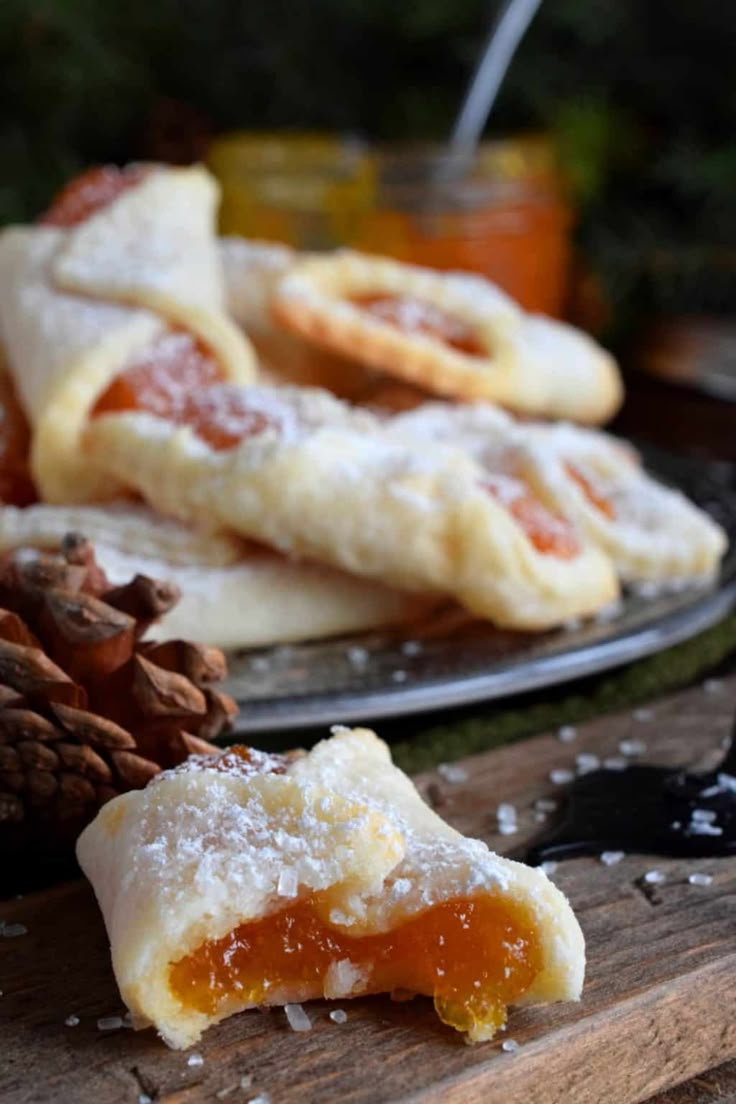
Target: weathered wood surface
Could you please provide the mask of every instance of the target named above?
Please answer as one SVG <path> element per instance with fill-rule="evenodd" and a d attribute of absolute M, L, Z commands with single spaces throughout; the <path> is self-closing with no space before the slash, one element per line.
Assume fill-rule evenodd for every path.
<path fill-rule="evenodd" d="M 281 1012 L 241 1014 L 209 1032 L 198 1049 L 205 1062 L 189 1066 L 187 1054 L 169 1052 L 152 1032 L 98 1031 L 97 1018 L 122 1013 L 109 965 L 105 935 L 89 888 L 79 882 L 0 905 L 0 920 L 27 925 L 27 934 L 0 942 L 0 1099 L 5 1104 L 134 1104 L 146 1096 L 170 1104 L 247 1100 L 267 1092 L 271 1104 L 378 1104 L 390 1101 L 405 1104 L 563 1104 L 631 1104 L 655 1098 L 658 1104 L 724 1104 L 736 1095 L 736 988 L 736 859 L 685 862 L 630 856 L 613 868 L 591 858 L 562 864 L 554 877 L 575 905 L 588 941 L 589 965 L 583 1003 L 513 1012 L 507 1034 L 521 1045 L 518 1053 L 506 1054 L 495 1044 L 470 1048 L 435 1019 L 429 1000 L 398 1004 L 376 998 L 344 1003 L 349 1019 L 343 1026 L 330 1022 L 325 1001 L 307 1006 L 315 1028 L 308 1034 L 292 1034 Z M 500 847 L 517 846 L 539 829 L 532 816 L 533 799 L 556 792 L 547 777 L 551 768 L 569 765 L 581 750 L 613 755 L 620 740 L 635 735 L 647 740 L 649 760 L 707 767 L 728 731 L 736 701 L 736 676 L 711 692 L 698 687 L 654 705 L 652 719 L 638 722 L 630 713 L 601 719 L 581 729 L 574 744 L 563 744 L 553 734 L 467 760 L 468 781 L 452 784 L 437 775 L 421 777 L 443 814 L 460 828 Z M 495 807 L 501 800 L 513 802 L 522 813 L 520 833 L 510 837 L 496 836 Z M 655 866 L 666 874 L 666 882 L 644 894 L 639 878 Z M 709 887 L 689 886 L 686 876 L 696 868 L 714 875 Z M 78 1027 L 64 1025 L 71 1014 L 80 1017 Z M 680 1089 L 671 1088 L 711 1069 Z"/>

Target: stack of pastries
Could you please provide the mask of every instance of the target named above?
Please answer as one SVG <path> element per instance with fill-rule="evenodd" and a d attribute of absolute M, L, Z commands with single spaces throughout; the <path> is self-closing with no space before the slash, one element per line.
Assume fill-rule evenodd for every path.
<path fill-rule="evenodd" d="M 114 579 L 137 567 L 180 580 L 185 596 L 170 631 L 193 632 L 223 646 L 244 646 L 318 637 L 415 620 L 448 601 L 503 628 L 543 630 L 614 604 L 622 583 L 688 581 L 713 575 L 726 548 L 724 532 L 683 496 L 648 477 L 632 448 L 594 428 L 615 414 L 623 394 L 616 362 L 590 338 L 560 322 L 527 314 L 496 287 L 478 276 L 436 272 L 348 251 L 301 256 L 279 246 L 216 237 L 217 184 L 204 169 L 138 165 L 94 170 L 70 184 L 35 225 L 6 229 L 0 238 L 0 322 L 7 372 L 6 424 L 27 444 L 30 485 L 0 510 L 0 546 L 55 543 L 71 527 L 95 538 L 103 565 Z"/>

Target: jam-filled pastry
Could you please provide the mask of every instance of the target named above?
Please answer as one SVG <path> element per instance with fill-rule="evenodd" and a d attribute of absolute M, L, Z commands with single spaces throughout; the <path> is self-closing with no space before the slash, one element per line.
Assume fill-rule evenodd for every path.
<path fill-rule="evenodd" d="M 392 432 L 422 439 L 428 443 L 442 443 L 461 448 L 492 473 L 505 462 L 551 511 L 575 524 L 588 540 L 611 557 L 623 582 L 640 582 L 695 579 L 713 574 L 728 545 L 724 531 L 680 492 L 662 485 L 646 473 L 635 450 L 628 444 L 602 432 L 561 424 L 552 425 L 518 422 L 501 411 L 484 404 L 462 405 L 428 403 L 391 420 Z"/>
<path fill-rule="evenodd" d="M 370 412 L 353 409 L 325 392 L 303 388 L 218 387 L 191 394 L 184 405 L 163 417 L 144 410 L 115 413 L 108 407 L 90 421 L 84 441 L 86 459 L 98 470 L 123 481 L 163 513 L 213 529 L 220 529 L 402 589 L 454 597 L 472 612 L 506 627 L 538 629 L 596 611 L 617 597 L 616 578 L 608 558 L 582 540 L 572 525 L 545 507 L 522 480 L 502 470 L 491 472 L 458 448 L 401 438 Z"/>
<path fill-rule="evenodd" d="M 220 238 L 218 245 L 226 293 L 227 309 L 232 318 L 250 334 L 271 333 L 275 327 L 271 311 L 271 301 L 278 284 L 295 262 L 297 254 L 286 245 L 244 238 L 239 236 L 227 236 Z"/>
<path fill-rule="evenodd" d="M 410 595 L 315 563 L 299 562 L 257 545 L 220 533 L 208 533 L 166 518 L 141 505 L 121 503 L 107 506 L 49 506 L 40 504 L 23 509 L 0 506 L 0 551 L 21 547 L 57 548 L 67 532 L 81 532 L 94 543 L 97 559 L 113 585 L 126 583 L 136 573 L 175 582 L 181 592 L 181 600 L 155 625 L 155 632 L 225 648 L 258 647 L 340 635 L 414 622 L 429 615 L 436 602 L 422 596 Z"/>
<path fill-rule="evenodd" d="M 628 444 L 606 434 L 567 425 L 547 426 L 527 426 L 530 461 L 525 471 L 530 484 L 548 507 L 574 519 L 587 537 L 612 558 L 623 581 L 657 583 L 710 577 L 717 569 L 729 543 L 722 528 L 678 491 L 660 484 L 643 469 L 639 456 Z"/>
<path fill-rule="evenodd" d="M 78 840 L 78 860 L 96 892 L 110 938 L 113 969 L 136 1028 L 153 1024 L 168 1044 L 180 1049 L 194 1044 L 206 1028 L 229 1015 L 256 1006 L 394 992 L 431 996 L 440 1019 L 475 1041 L 489 1040 L 505 1022 L 508 1006 L 579 999 L 585 967 L 583 935 L 568 902 L 542 871 L 494 855 L 481 841 L 464 838 L 425 805 L 409 779 L 392 764 L 387 747 L 370 731 L 343 729 L 302 757 L 274 756 L 239 747 L 161 775 L 143 791 L 130 792 L 109 802 Z"/>
<path fill-rule="evenodd" d="M 571 327 L 544 317 L 526 314 L 496 286 L 480 276 L 441 272 L 348 251 L 297 260 L 278 286 L 273 301 L 273 313 L 282 326 L 306 339 L 432 392 L 453 398 L 490 400 L 525 414 L 565 418 L 597 424 L 612 416 L 621 401 L 622 387 L 615 361 L 590 338 Z"/>
<path fill-rule="evenodd" d="M 12 377 L 32 429 L 31 468 L 41 497 L 48 501 L 91 498 L 109 492 L 108 481 L 102 480 L 79 453 L 79 433 L 89 410 L 123 368 L 138 368 L 147 378 L 151 392 L 167 392 L 172 375 L 190 388 L 215 380 L 250 381 L 255 375 L 255 359 L 247 339 L 227 314 L 214 222 L 218 186 L 204 169 L 141 165 L 124 169 L 96 168 L 70 184 L 36 226 L 7 228 L 0 237 L 0 323 Z"/>

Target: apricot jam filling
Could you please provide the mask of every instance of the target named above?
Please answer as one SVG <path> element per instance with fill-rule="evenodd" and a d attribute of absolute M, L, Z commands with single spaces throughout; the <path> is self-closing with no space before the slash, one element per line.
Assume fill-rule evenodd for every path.
<path fill-rule="evenodd" d="M 137 185 L 144 177 L 148 170 L 142 166 L 131 166 L 124 169 L 109 165 L 91 168 L 74 179 L 56 196 L 47 210 L 38 220 L 41 224 L 66 228 L 78 225 L 113 202 L 123 192 Z"/>
<path fill-rule="evenodd" d="M 492 478 L 484 482 L 483 486 L 512 516 L 538 552 L 567 560 L 575 558 L 582 550 L 572 527 L 564 518 L 548 509 L 530 490 L 521 479 L 504 476 L 496 480 Z"/>
<path fill-rule="evenodd" d="M 29 461 L 30 445 L 30 428 L 17 398 L 9 376 L 0 372 L 0 502 L 20 507 L 29 505 L 37 501 L 37 496 L 30 473 Z"/>
<path fill-rule="evenodd" d="M 589 480 L 573 465 L 569 463 L 564 466 L 568 474 L 579 486 L 590 503 L 610 520 L 615 520 L 616 514 L 612 503 L 597 491 Z"/>
<path fill-rule="evenodd" d="M 271 427 L 278 427 L 276 419 L 253 407 L 246 392 L 239 387 L 226 384 L 218 362 L 198 339 L 183 331 L 171 331 L 141 352 L 112 382 L 93 407 L 91 417 L 127 411 L 140 411 L 150 413 L 176 424 L 188 426 L 214 449 L 224 450 Z"/>
<path fill-rule="evenodd" d="M 408 334 L 418 334 L 439 340 L 451 348 L 468 356 L 487 357 L 488 351 L 481 342 L 472 327 L 459 318 L 427 301 L 411 296 L 376 294 L 352 296 L 350 302 L 378 320 L 389 324 Z"/>
<path fill-rule="evenodd" d="M 345 973 L 360 980 L 354 985 L 353 996 L 388 992 L 431 996 L 441 1021 L 463 1032 L 483 1030 L 488 1037 L 505 1022 L 507 1007 L 522 998 L 542 968 L 540 943 L 529 923 L 514 906 L 485 895 L 439 903 L 385 933 L 354 937 L 322 920 L 318 894 L 296 902 L 261 919 L 241 925 L 222 939 L 208 942 L 170 967 L 169 981 L 172 994 L 186 1007 L 212 1016 L 235 998 L 241 1006 L 270 1003 L 271 993 L 279 1004 L 293 994 L 296 1000 L 320 998 L 331 993 L 330 978 Z"/>

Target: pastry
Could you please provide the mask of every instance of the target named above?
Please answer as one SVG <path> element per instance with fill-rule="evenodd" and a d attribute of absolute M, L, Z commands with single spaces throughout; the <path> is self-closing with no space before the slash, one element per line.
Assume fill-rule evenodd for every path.
<path fill-rule="evenodd" d="M 315 564 L 296 562 L 266 549 L 223 534 L 206 533 L 161 517 L 141 505 L 122 503 L 106 506 L 57 507 L 37 505 L 24 509 L 0 506 L 0 552 L 25 545 L 55 549 L 69 531 L 82 533 L 95 543 L 98 561 L 112 583 L 120 586 L 136 573 L 164 578 L 178 585 L 182 599 L 155 627 L 155 634 L 200 639 L 203 643 L 225 648 L 257 647 L 333 636 L 415 621 L 428 613 L 433 603 L 421 596 L 410 595 Z"/>
<path fill-rule="evenodd" d="M 152 391 L 165 389 L 173 374 L 191 386 L 213 378 L 246 382 L 255 376 L 255 359 L 246 337 L 227 316 L 214 227 L 216 184 L 203 168 L 172 169 L 151 165 L 122 170 L 97 169 L 72 183 L 37 226 L 8 228 L 0 237 L 0 324 L 13 379 L 33 432 L 31 465 L 40 496 L 52 502 L 109 496 L 109 481 L 102 480 L 79 453 L 79 433 L 89 410 L 123 367 L 137 367 L 150 378 Z"/>
<path fill-rule="evenodd" d="M 622 387 L 615 361 L 590 338 L 562 322 L 526 314 L 494 284 L 476 275 L 440 272 L 347 251 L 326 256 L 305 258 L 296 262 L 281 280 L 273 299 L 273 313 L 281 325 L 302 338 L 435 393 L 456 398 L 491 400 L 521 413 L 599 423 L 611 417 L 621 402 Z"/>
<path fill-rule="evenodd" d="M 293 264 L 298 255 L 288 246 L 276 243 L 246 239 L 238 236 L 221 237 L 218 246 L 228 311 L 232 318 L 250 335 L 273 332 L 274 326 L 271 310 L 271 299 L 280 281 Z"/>
<path fill-rule="evenodd" d="M 586 537 L 612 559 L 622 580 L 629 583 L 683 581 L 709 577 L 717 570 L 728 543 L 724 531 L 678 491 L 665 487 L 646 473 L 635 450 L 626 443 L 604 433 L 563 424 L 551 425 L 517 422 L 503 412 L 483 404 L 457 406 L 433 402 L 392 419 L 392 432 L 463 449 L 490 472 L 497 470 L 503 454 L 536 495 L 553 512 L 572 521 Z"/>
<path fill-rule="evenodd" d="M 504 626 L 537 630 L 598 609 L 617 597 L 616 579 L 607 557 L 584 543 L 571 525 L 545 508 L 519 477 L 510 477 L 503 467 L 493 473 L 459 449 L 400 438 L 369 412 L 352 409 L 325 392 L 300 388 L 239 388 L 219 385 L 193 394 L 165 418 L 145 411 L 115 413 L 107 410 L 91 420 L 83 440 L 88 463 L 135 490 L 159 511 L 216 530 L 221 529 L 406 590 L 454 597 L 474 613 Z"/>
<path fill-rule="evenodd" d="M 110 938 L 113 969 L 136 1028 L 153 1024 L 169 1045 L 180 1049 L 194 1044 L 207 1027 L 236 1012 L 255 1006 L 399 991 L 432 996 L 440 1018 L 475 1041 L 489 1040 L 504 1022 L 508 1005 L 579 999 L 584 973 L 584 940 L 568 901 L 542 872 L 492 854 L 482 842 L 464 838 L 425 806 L 409 779 L 392 765 L 387 747 L 370 731 L 339 729 L 304 757 L 285 758 L 238 747 L 163 774 L 145 789 L 110 801 L 80 837 L 77 856 L 97 895 Z"/>

